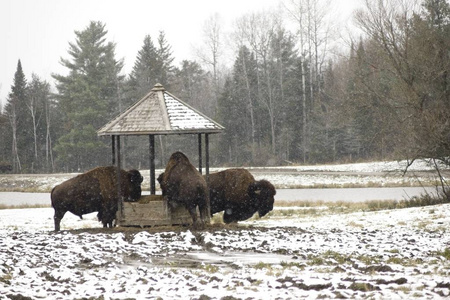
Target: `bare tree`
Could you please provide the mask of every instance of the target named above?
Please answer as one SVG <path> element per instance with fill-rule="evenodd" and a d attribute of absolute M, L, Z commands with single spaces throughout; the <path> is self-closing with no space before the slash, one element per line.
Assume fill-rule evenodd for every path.
<path fill-rule="evenodd" d="M 222 37 L 220 15 L 217 13 L 212 15 L 205 21 L 203 29 L 204 49 L 197 49 L 197 55 L 201 60 L 205 64 L 212 68 L 214 87 L 215 101 L 217 104 L 217 98 L 220 92 L 219 63 L 220 58 L 222 54 Z"/>
<path fill-rule="evenodd" d="M 12 130 L 12 145 L 13 167 L 13 172 L 17 172 L 21 170 L 21 165 L 20 161 L 18 148 L 17 143 L 17 122 L 16 107 L 16 103 L 15 99 L 10 99 L 10 109 L 9 109 L 7 114 Z"/>
<path fill-rule="evenodd" d="M 246 97 L 247 105 L 250 117 L 251 131 L 251 147 L 252 161 L 254 161 L 256 153 L 256 148 L 255 150 L 256 142 L 256 125 L 254 109 L 254 95 L 252 95 L 252 92 L 249 75 L 249 66 L 247 66 L 247 61 L 244 55 L 241 56 L 242 60 L 241 63 L 243 67 L 243 71 L 244 75 L 243 79 L 245 84 L 246 90 Z M 247 46 L 247 31 L 246 26 L 247 22 L 245 17 L 238 20 L 235 25 L 236 29 L 234 33 L 235 39 L 237 46 L 238 51 L 242 51 L 240 50 Z"/>
<path fill-rule="evenodd" d="M 51 115 L 50 102 L 47 98 L 44 105 L 45 114 L 46 130 L 45 143 L 46 161 L 47 171 L 49 171 L 49 167 L 51 166 L 51 170 L 53 173 L 54 169 L 53 151 L 52 148 L 53 148 L 51 134 Z"/>
<path fill-rule="evenodd" d="M 365 0 L 365 9 L 359 10 L 355 15 L 356 21 L 360 28 L 382 48 L 387 56 L 395 72 L 402 80 L 405 83 L 415 91 L 413 87 L 414 83 L 414 78 L 409 54 L 410 48 L 410 39 L 412 32 L 410 21 L 415 12 L 417 12 L 417 1 L 405 0 L 378 0 L 374 3 L 368 0 Z"/>
<path fill-rule="evenodd" d="M 374 68 L 385 68 L 385 72 L 390 72 L 395 79 L 395 84 L 390 85 L 391 93 L 383 96 L 396 112 L 402 126 L 396 130 L 403 132 L 398 146 L 399 154 L 413 161 L 417 159 L 424 159 L 432 161 L 441 180 L 443 179 L 436 161 L 440 161 L 446 165 L 450 165 L 449 157 L 450 149 L 449 137 L 450 119 L 450 104 L 449 81 L 450 64 L 448 58 L 448 50 L 450 46 L 448 31 L 450 27 L 450 6 L 447 1 L 422 1 L 423 6 L 419 6 L 417 1 L 395 0 L 378 0 L 375 4 L 366 0 L 364 9 L 357 12 L 356 19 L 360 27 L 379 48 L 388 64 L 384 65 L 375 65 Z"/>
<path fill-rule="evenodd" d="M 285 7 L 290 15 L 294 20 L 297 24 L 298 28 L 297 29 L 300 56 L 301 62 L 301 80 L 302 100 L 301 98 L 302 106 L 302 134 L 303 162 L 306 163 L 307 143 L 307 128 L 308 124 L 307 115 L 307 103 L 306 90 L 307 92 L 306 83 L 306 58 L 307 54 L 305 51 L 308 43 L 304 29 L 307 23 L 307 13 L 306 6 L 300 1 L 291 0 L 289 5 L 285 4 Z"/>
<path fill-rule="evenodd" d="M 245 16 L 238 22 L 238 27 L 240 31 L 240 35 L 250 47 L 255 55 L 256 63 L 260 66 L 262 71 L 257 71 L 258 93 L 258 101 L 263 104 L 267 111 L 270 119 L 272 153 L 276 154 L 276 122 L 277 104 L 274 98 L 273 80 L 273 76 L 271 68 L 271 51 L 272 43 L 276 34 L 279 30 L 281 26 L 281 20 L 280 15 L 275 12 L 262 12 L 258 13 L 253 13 Z"/>
<path fill-rule="evenodd" d="M 326 55 L 328 52 L 328 46 L 331 34 L 330 18 L 329 14 L 330 0 L 286 0 L 283 4 L 288 14 L 296 25 L 297 30 L 299 54 L 301 58 L 301 68 L 302 72 L 301 76 L 302 98 L 302 135 L 303 161 L 306 162 L 309 145 L 309 130 L 311 127 L 310 121 L 313 119 L 311 115 L 313 113 L 315 102 L 320 100 L 322 89 L 323 66 L 326 60 Z"/>
<path fill-rule="evenodd" d="M 29 100 L 29 102 L 27 102 L 27 106 L 30 112 L 30 113 L 32 120 L 33 130 L 34 150 L 34 156 L 36 162 L 38 159 L 38 150 L 37 131 L 38 123 L 40 122 L 40 118 L 37 114 L 38 110 L 38 100 L 36 95 L 30 95 Z"/>

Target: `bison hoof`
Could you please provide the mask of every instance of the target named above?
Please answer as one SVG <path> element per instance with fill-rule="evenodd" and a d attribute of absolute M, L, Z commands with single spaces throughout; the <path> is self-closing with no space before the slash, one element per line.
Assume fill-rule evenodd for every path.
<path fill-rule="evenodd" d="M 205 223 L 203 222 L 197 222 L 193 224 L 193 229 L 198 230 L 204 230 L 205 228 Z"/>

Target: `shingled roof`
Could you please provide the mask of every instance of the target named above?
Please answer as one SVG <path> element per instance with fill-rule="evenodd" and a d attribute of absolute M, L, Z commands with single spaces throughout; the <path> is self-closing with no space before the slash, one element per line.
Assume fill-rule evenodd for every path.
<path fill-rule="evenodd" d="M 224 127 L 201 113 L 168 92 L 164 88 L 161 84 L 156 84 L 150 92 L 140 100 L 130 107 L 124 112 L 98 130 L 97 133 L 99 136 L 108 135 L 144 135 L 204 133 L 217 133 L 223 131 Z"/>

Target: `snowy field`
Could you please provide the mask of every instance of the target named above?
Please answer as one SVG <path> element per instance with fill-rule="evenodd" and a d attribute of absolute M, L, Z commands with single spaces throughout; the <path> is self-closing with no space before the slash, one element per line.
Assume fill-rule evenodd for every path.
<path fill-rule="evenodd" d="M 53 233 L 52 208 L 0 210 L 0 298 L 12 299 L 19 295 L 33 299 L 174 299 L 309 299 L 327 298 L 370 299 L 448 299 L 450 292 L 450 204 L 429 207 L 373 212 L 361 212 L 345 214 L 333 214 L 324 210 L 316 214 L 298 214 L 291 208 L 283 217 L 273 212 L 261 219 L 255 219 L 232 226 L 216 224 L 203 231 L 194 231 L 189 227 L 152 229 L 124 228 L 102 229 L 92 213 L 81 220 L 67 212 L 62 222 L 62 233 Z"/>
<path fill-rule="evenodd" d="M 339 298 L 356 299 L 445 299 L 450 297 L 450 204 L 425 207 L 369 212 L 339 213 L 326 208 L 277 207 L 263 219 L 255 218 L 235 225 L 213 224 L 203 231 L 195 231 L 188 227 L 130 228 L 103 229 L 94 214 L 85 215 L 83 221 L 68 212 L 62 220 L 62 232 L 53 233 L 53 208 L 13 209 L 0 210 L 0 299 L 325 299 Z M 308 181 L 309 172 L 323 172 L 309 182 L 315 186 L 334 176 L 334 183 L 349 173 L 356 173 L 343 181 L 354 183 L 367 177 L 390 181 L 388 174 L 401 173 L 404 167 L 400 162 L 302 167 L 270 168 L 254 170 L 255 177 L 262 176 L 278 184 L 292 181 L 296 185 L 300 179 Z M 0 176 L 0 187 L 14 183 L 21 188 L 53 186 L 77 174 L 65 174 L 57 176 Z M 412 166 L 415 173 L 427 172 L 431 169 L 423 163 Z"/>

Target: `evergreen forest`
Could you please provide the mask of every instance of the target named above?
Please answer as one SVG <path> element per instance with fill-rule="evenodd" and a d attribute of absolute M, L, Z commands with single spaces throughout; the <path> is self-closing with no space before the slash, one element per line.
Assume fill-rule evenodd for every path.
<path fill-rule="evenodd" d="M 107 24 L 99 20 L 92 21 L 83 28 L 74 30 L 74 36 L 69 38 L 67 52 L 59 61 L 68 70 L 67 75 L 53 74 L 51 83 L 34 74 L 28 79 L 23 71 L 32 72 L 19 59 L 12 86 L 0 114 L 0 166 L 9 166 L 12 173 L 83 172 L 97 166 L 111 164 L 111 139 L 97 136 L 97 130 L 148 93 L 156 83 L 160 83 L 171 93 L 224 126 L 225 132 L 210 136 L 211 166 L 265 166 L 402 159 L 431 159 L 437 163 L 450 164 L 450 5 L 448 0 L 401 1 L 395 0 L 365 1 L 366 5 L 354 13 L 357 37 L 342 39 L 343 28 L 336 28 L 318 0 L 285 0 L 279 11 L 250 12 L 234 21 L 232 31 L 227 34 L 222 30 L 217 14 L 204 22 L 205 43 L 196 60 L 183 60 L 174 56 L 170 42 L 162 30 L 158 36 L 142 36 L 142 47 L 136 50 L 136 58 L 130 74 L 124 74 L 124 61 L 116 56 L 116 44 L 110 41 Z M 197 136 L 156 136 L 156 167 L 164 167 L 170 154 L 177 149 L 183 151 L 196 163 L 197 149 Z M 148 168 L 148 137 L 123 137 L 122 148 L 124 168 Z M 224 49 L 235 49 L 231 59 L 224 57 Z"/>

